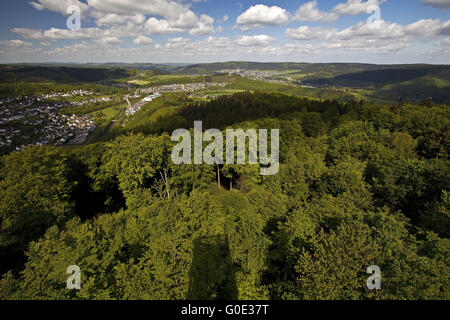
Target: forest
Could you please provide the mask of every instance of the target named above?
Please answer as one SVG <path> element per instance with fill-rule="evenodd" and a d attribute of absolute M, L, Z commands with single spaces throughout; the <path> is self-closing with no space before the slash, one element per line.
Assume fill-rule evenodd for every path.
<path fill-rule="evenodd" d="M 0 157 L 0 299 L 124 300 L 215 300 L 450 300 L 450 107 L 426 101 L 419 105 L 403 102 L 390 105 L 353 101 L 344 102 L 302 98 L 285 94 L 254 91 L 219 97 L 211 101 L 187 103 L 159 117 L 154 121 L 115 131 L 104 141 L 82 146 L 60 147 L 45 146 L 35 147 Z M 205 128 L 280 129 L 280 172 L 273 176 L 261 176 L 259 165 L 174 165 L 169 158 L 174 144 L 170 138 L 172 131 L 179 128 L 192 129 L 195 120 L 202 120 Z M 366 269 L 372 265 L 381 267 L 382 290 L 368 290 Z M 77 265 L 81 270 L 81 290 L 67 290 L 67 267 Z"/>

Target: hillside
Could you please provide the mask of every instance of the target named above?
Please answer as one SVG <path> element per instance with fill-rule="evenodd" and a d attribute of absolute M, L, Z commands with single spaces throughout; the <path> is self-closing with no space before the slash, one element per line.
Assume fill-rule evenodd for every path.
<path fill-rule="evenodd" d="M 358 72 L 353 72 L 350 68 L 348 73 L 336 76 L 332 78 L 323 78 L 307 80 L 306 83 L 313 85 L 343 86 L 354 87 L 360 87 L 377 86 L 385 84 L 409 81 L 419 78 L 429 76 L 444 80 L 450 80 L 450 66 L 430 66 L 418 65 L 416 66 L 402 66 L 384 67 L 378 70 L 369 70 Z"/>
<path fill-rule="evenodd" d="M 79 67 L 75 66 L 71 67 L 61 66 L 44 66 L 22 65 L 0 65 L 0 83 L 6 83 L 29 82 L 55 82 L 64 83 L 87 82 L 96 82 L 121 78 L 129 76 L 129 72 L 122 68 L 110 68 L 104 67 L 100 68 L 90 67 Z"/>
<path fill-rule="evenodd" d="M 109 141 L 74 148 L 38 146 L 0 158 L 0 275 L 0 299 L 25 300 L 41 299 L 182 300 L 220 299 L 229 300 L 319 300 L 323 299 L 396 300 L 444 300 L 450 297 L 449 239 L 450 221 L 448 213 L 450 172 L 449 161 L 449 106 L 391 106 L 311 100 L 283 94 L 242 92 L 212 100 L 187 104 L 179 108 L 169 106 L 146 114 L 155 121 L 143 131 L 129 132 Z M 261 177 L 260 164 L 176 165 L 170 160 L 175 144 L 169 135 L 174 128 L 192 129 L 193 121 L 203 120 L 204 128 L 280 129 L 279 143 L 271 144 L 270 152 L 279 154 L 279 171 L 277 175 Z M 85 270 L 81 290 L 71 291 L 65 287 L 67 266 L 74 264 Z M 383 290 L 376 293 L 367 290 L 367 267 L 376 264 L 383 273 Z"/>

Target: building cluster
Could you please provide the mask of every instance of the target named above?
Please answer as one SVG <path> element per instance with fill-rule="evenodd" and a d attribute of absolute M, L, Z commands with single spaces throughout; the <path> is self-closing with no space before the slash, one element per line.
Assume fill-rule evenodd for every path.
<path fill-rule="evenodd" d="M 59 145 L 67 143 L 79 134 L 80 131 L 92 130 L 96 126 L 89 116 L 77 117 L 79 116 L 65 116 L 60 114 L 59 109 L 73 104 L 65 101 L 51 103 L 44 101 L 44 96 L 27 96 L 18 98 L 0 99 L 0 147 L 5 147 L 11 150 L 20 151 L 27 146 L 40 145 Z"/>
<path fill-rule="evenodd" d="M 150 95 L 145 97 L 145 98 L 138 102 L 132 105 L 131 104 L 128 99 L 128 97 L 126 97 L 126 101 L 128 102 L 129 106 L 126 111 L 126 116 L 130 116 L 140 111 L 145 104 L 152 101 L 157 98 L 161 96 L 161 94 L 157 92 L 155 92 Z M 135 95 L 131 97 L 135 97 L 137 95 Z"/>
<path fill-rule="evenodd" d="M 94 94 L 92 91 L 88 91 L 80 89 L 79 90 L 75 90 L 70 92 L 60 92 L 49 94 L 42 95 L 41 98 L 46 99 L 61 97 L 66 98 L 76 96 L 90 96 Z"/>
<path fill-rule="evenodd" d="M 162 95 L 158 92 L 154 93 L 153 94 L 146 97 L 144 99 L 145 102 L 150 102 L 157 98 L 161 96 Z"/>
<path fill-rule="evenodd" d="M 219 88 L 223 88 L 229 85 L 229 83 L 218 82 L 210 83 L 202 82 L 200 83 L 174 84 L 157 86 L 140 89 L 140 92 L 145 93 L 149 93 L 158 92 L 162 93 L 177 92 L 190 92 L 207 89 L 212 87 Z"/>
<path fill-rule="evenodd" d="M 89 103 L 95 104 L 96 103 L 109 102 L 115 100 L 115 99 L 108 97 L 102 97 L 104 98 L 100 98 L 85 100 L 75 102 L 71 102 L 72 105 L 75 106 L 82 106 Z"/>
<path fill-rule="evenodd" d="M 290 77 L 283 72 L 276 71 L 256 70 L 232 69 L 224 69 L 217 72 L 230 75 L 237 75 L 248 78 L 252 80 L 262 80 L 273 83 L 285 83 L 286 80 L 290 81 L 294 79 Z"/>
<path fill-rule="evenodd" d="M 96 128 L 95 122 L 93 121 L 92 117 L 87 115 L 83 116 L 72 115 L 70 116 L 62 115 L 63 119 L 65 120 L 66 124 L 70 131 L 75 132 L 74 136 L 74 138 L 69 142 L 72 144 L 82 144 L 86 141 L 89 136 Z"/>
<path fill-rule="evenodd" d="M 130 107 L 127 108 L 126 112 L 126 116 L 130 116 L 133 115 L 141 110 L 141 108 L 147 103 L 143 100 L 136 103 Z"/>
<path fill-rule="evenodd" d="M 70 115 L 72 116 L 65 115 L 60 116 L 64 119 L 68 128 L 77 129 L 90 129 L 95 126 L 95 124 L 91 116 L 86 116 Z"/>

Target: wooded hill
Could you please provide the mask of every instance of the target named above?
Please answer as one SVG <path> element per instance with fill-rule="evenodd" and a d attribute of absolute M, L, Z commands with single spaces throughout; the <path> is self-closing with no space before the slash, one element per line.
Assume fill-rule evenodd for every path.
<path fill-rule="evenodd" d="M 175 116 L 168 115 L 150 132 L 122 135 L 110 141 L 74 148 L 52 147 L 35 147 L 0 158 L 0 262 L 1 266 L 0 299 L 392 299 L 450 299 L 450 108 L 443 105 L 375 105 L 358 102 L 314 101 L 281 94 L 246 93 L 220 98 L 212 102 L 184 106 Z M 204 120 L 204 128 L 217 127 L 280 129 L 280 171 L 277 176 L 260 177 L 259 165 L 174 165 L 169 158 L 174 145 L 169 135 L 175 124 L 190 129 L 193 120 Z M 372 291 L 366 288 L 367 266 L 378 265 L 382 273 L 382 290 Z M 66 290 L 67 268 L 78 264 L 82 273 L 81 290 Z"/>

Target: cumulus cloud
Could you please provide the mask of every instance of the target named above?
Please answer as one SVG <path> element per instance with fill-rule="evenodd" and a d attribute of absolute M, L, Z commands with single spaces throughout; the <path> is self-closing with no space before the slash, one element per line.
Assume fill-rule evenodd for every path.
<path fill-rule="evenodd" d="M 450 21 L 442 22 L 438 19 L 423 19 L 407 25 L 400 25 L 396 23 L 388 22 L 381 20 L 379 29 L 370 28 L 367 24 L 362 22 L 342 30 L 320 27 L 313 27 L 303 26 L 296 29 L 286 29 L 286 37 L 293 39 L 304 40 L 308 40 L 312 39 L 323 40 L 330 39 L 351 40 L 367 38 L 376 39 L 380 41 L 388 39 L 397 40 L 405 39 L 412 40 L 422 38 L 428 38 L 438 36 L 444 34 L 450 25 Z"/>
<path fill-rule="evenodd" d="M 422 3 L 426 5 L 442 9 L 446 9 L 450 8 L 450 0 L 422 0 Z"/>
<path fill-rule="evenodd" d="M 309 40 L 320 39 L 322 40 L 331 38 L 337 34 L 337 29 L 332 29 L 320 27 L 301 26 L 301 27 L 294 29 L 288 28 L 285 33 L 285 36 L 290 39 L 299 40 Z"/>
<path fill-rule="evenodd" d="M 448 39 L 445 39 L 436 43 L 435 46 L 440 47 L 450 47 L 450 38 L 446 38 Z"/>
<path fill-rule="evenodd" d="M 290 43 L 286 44 L 282 49 L 282 52 L 289 55 L 294 54 L 296 55 L 301 54 L 311 55 L 312 54 L 320 54 L 321 50 L 321 48 L 312 44 L 301 42 L 303 43 L 296 42 L 292 42 L 294 43 Z"/>
<path fill-rule="evenodd" d="M 269 34 L 251 35 L 239 35 L 232 39 L 225 37 L 214 37 L 213 33 L 223 31 L 223 26 L 215 26 L 215 20 L 206 14 L 194 13 L 191 9 L 192 3 L 196 0 L 30 0 L 32 6 L 38 10 L 48 10 L 65 14 L 69 5 L 79 5 L 84 15 L 96 24 L 92 27 L 75 30 L 52 28 L 45 30 L 26 28 L 15 28 L 10 31 L 22 36 L 22 40 L 12 40 L 0 41 L 1 51 L 12 60 L 18 60 L 17 56 L 27 57 L 31 60 L 37 57 L 47 61 L 112 61 L 161 60 L 167 62 L 171 59 L 178 62 L 186 56 L 190 62 L 206 57 L 210 61 L 211 57 L 243 59 L 272 56 L 291 58 L 297 55 L 334 54 L 344 54 L 352 52 L 385 53 L 393 53 L 409 47 L 419 38 L 423 41 L 440 40 L 434 46 L 440 53 L 449 51 L 450 21 L 443 22 L 438 19 L 424 19 L 405 25 L 382 21 L 380 28 L 375 30 L 368 28 L 366 23 L 362 22 L 341 30 L 324 26 L 318 27 L 304 26 L 287 28 L 284 35 L 291 42 L 280 46 L 276 44 L 276 39 Z M 247 9 L 237 18 L 235 27 L 245 31 L 255 27 L 280 26 L 291 21 L 314 22 L 334 22 L 342 15 L 366 14 L 369 6 L 382 4 L 386 0 L 339 0 L 337 5 L 329 11 L 319 10 L 321 0 L 307 0 L 291 15 L 282 7 L 257 4 Z M 449 1 L 421 0 L 425 4 L 445 9 Z M 165 42 L 156 43 L 150 38 L 154 34 L 174 36 Z M 77 43 L 57 47 L 58 40 L 77 39 Z M 124 37 L 128 39 L 135 45 L 131 48 L 117 45 L 123 42 Z M 175 36 L 180 34 L 206 37 L 189 39 L 184 37 Z M 35 47 L 25 39 L 39 41 L 41 45 Z M 218 18 L 220 23 L 227 21 L 229 17 Z M 152 50 L 147 49 L 152 43 Z"/>
<path fill-rule="evenodd" d="M 242 30 L 247 30 L 253 27 L 275 26 L 285 24 L 289 21 L 289 13 L 284 9 L 276 6 L 269 7 L 265 5 L 259 4 L 258 5 L 252 6 L 238 17 L 236 23 L 237 26 L 241 27 Z"/>
<path fill-rule="evenodd" d="M 294 29 L 288 28 L 285 33 L 285 37 L 298 41 L 317 41 L 322 49 L 337 49 L 357 51 L 368 51 L 385 53 L 389 52 L 393 52 L 410 47 L 414 40 L 422 39 L 431 39 L 444 33 L 450 24 L 450 20 L 442 23 L 439 19 L 423 19 L 405 26 L 381 20 L 379 29 L 372 29 L 365 23 L 361 22 L 348 28 L 342 30 L 320 27 L 312 27 L 304 26 Z"/>
<path fill-rule="evenodd" d="M 171 38 L 167 40 L 167 42 L 171 43 L 175 43 L 186 42 L 190 40 L 188 38 L 180 37 L 174 37 L 176 38 Z"/>
<path fill-rule="evenodd" d="M 445 33 L 446 25 L 447 27 L 449 22 L 443 23 L 438 19 L 422 19 L 411 24 L 405 26 L 402 31 L 407 35 L 410 36 L 432 37 L 436 35 Z"/>
<path fill-rule="evenodd" d="M 441 35 L 450 36 L 450 20 L 446 22 L 442 24 L 442 25 L 439 29 L 439 34 Z"/>
<path fill-rule="evenodd" d="M 146 20 L 145 16 L 143 14 L 127 15 L 123 15 L 112 13 L 105 14 L 101 13 L 94 13 L 94 14 L 97 18 L 96 23 L 98 26 L 102 26 L 119 25 L 124 24 L 128 22 L 131 22 L 135 24 L 143 24 Z"/>
<path fill-rule="evenodd" d="M 152 34 L 171 34 L 183 32 L 183 28 L 176 28 L 171 26 L 167 20 L 163 19 L 158 19 L 153 17 L 149 19 L 148 19 L 146 23 L 145 24 L 145 29 L 147 33 Z"/>
<path fill-rule="evenodd" d="M 165 45 L 165 48 L 170 49 L 175 49 L 180 50 L 180 49 L 184 50 L 186 49 L 185 46 L 189 43 L 190 39 L 182 37 L 175 37 L 177 38 L 172 38 L 168 39 Z"/>
<path fill-rule="evenodd" d="M 189 33 L 192 35 L 209 35 L 214 33 L 214 19 L 206 15 L 201 15 L 200 20 L 197 25 L 197 26 L 190 30 Z"/>
<path fill-rule="evenodd" d="M 367 11 L 371 6 L 376 5 L 378 6 L 383 3 L 387 1 L 388 0 L 366 0 L 368 1 L 360 0 L 347 0 L 347 2 L 339 4 L 335 7 L 334 7 L 332 11 L 337 14 L 342 15 L 354 15 L 363 14 L 367 13 Z"/>
<path fill-rule="evenodd" d="M 446 39 L 440 41 L 434 44 L 435 49 L 428 53 L 431 55 L 434 56 L 448 56 L 450 53 L 450 38 L 446 38 Z"/>
<path fill-rule="evenodd" d="M 84 28 L 77 30 L 73 30 L 53 28 L 46 30 L 40 30 L 25 28 L 14 28 L 10 31 L 19 34 L 26 39 L 33 40 L 50 40 L 73 39 L 94 39 L 98 38 L 103 33 L 101 29 L 97 28 Z"/>
<path fill-rule="evenodd" d="M 99 12 L 110 13 L 123 14 L 127 15 L 136 13 L 160 16 L 170 20 L 177 20 L 180 16 L 190 14 L 191 10 L 186 6 L 175 1 L 167 0 L 148 0 L 144 1 L 140 0 L 87 0 L 88 5 L 94 10 Z"/>
<path fill-rule="evenodd" d="M 32 47 L 32 43 L 24 41 L 17 39 L 13 40 L 0 41 L 0 46 L 11 47 L 17 48 L 22 47 Z"/>
<path fill-rule="evenodd" d="M 148 45 L 152 43 L 154 41 L 150 38 L 145 36 L 140 36 L 135 39 L 134 40 L 133 42 L 138 45 Z"/>
<path fill-rule="evenodd" d="M 318 21 L 333 22 L 337 20 L 339 16 L 333 12 L 329 13 L 329 12 L 320 11 L 317 7 L 318 3 L 317 0 L 315 0 L 306 3 L 299 7 L 292 19 L 296 21 L 307 21 L 314 22 Z"/>
<path fill-rule="evenodd" d="M 85 11 L 88 9 L 88 5 L 78 0 L 40 0 L 36 1 L 29 2 L 35 9 L 40 10 L 47 10 L 57 12 L 66 15 L 67 13 L 67 9 L 71 6 L 77 6 L 82 10 L 80 11 Z"/>
<path fill-rule="evenodd" d="M 23 28 L 13 28 L 11 31 L 20 35 L 26 39 L 31 40 L 45 40 L 90 39 L 100 39 L 108 37 L 127 38 L 135 37 L 137 33 L 140 34 L 144 31 L 134 26 L 127 25 L 129 26 L 113 26 L 108 29 L 104 29 L 95 27 L 91 28 L 82 28 L 78 30 L 73 30 L 53 28 L 46 30 Z"/>
<path fill-rule="evenodd" d="M 275 41 L 276 41 L 276 39 L 267 35 L 261 34 L 263 35 L 245 36 L 240 36 L 236 39 L 236 43 L 241 46 L 256 46 L 267 45 Z"/>
<path fill-rule="evenodd" d="M 65 14 L 67 9 L 71 5 L 77 5 L 90 16 L 94 18 L 95 22 L 98 27 L 122 26 L 129 25 L 140 26 L 146 29 L 149 34 L 169 34 L 185 32 L 189 32 L 194 35 L 209 35 L 214 33 L 214 19 L 206 15 L 202 15 L 199 17 L 190 9 L 188 4 L 184 4 L 179 1 L 171 0 L 148 0 L 144 1 L 138 0 L 87 0 L 86 3 L 76 0 L 40 0 L 29 3 L 38 10 L 48 10 L 58 12 Z"/>
<path fill-rule="evenodd" d="M 108 37 L 99 38 L 94 41 L 100 45 L 105 46 L 116 45 L 121 43 L 122 42 L 118 37 L 112 36 L 106 36 Z"/>

